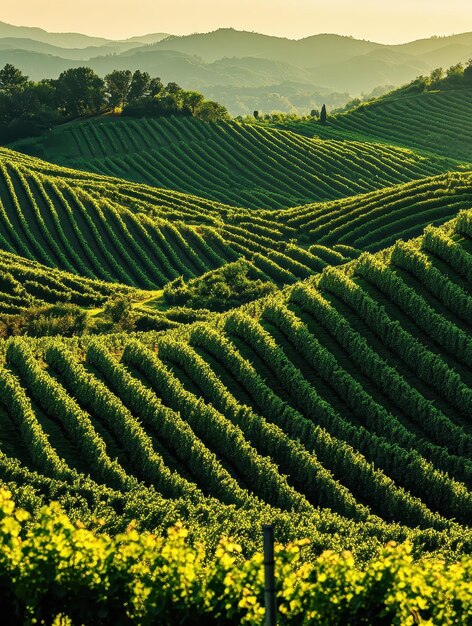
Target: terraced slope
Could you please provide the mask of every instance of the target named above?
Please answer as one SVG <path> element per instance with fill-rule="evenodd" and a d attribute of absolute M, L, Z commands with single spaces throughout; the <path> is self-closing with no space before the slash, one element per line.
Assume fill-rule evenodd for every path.
<path fill-rule="evenodd" d="M 206 322 L 163 334 L 143 333 L 131 340 L 126 335 L 75 342 L 15 340 L 4 345 L 6 359 L 0 368 L 0 475 L 22 499 L 57 493 L 72 510 L 79 504 L 83 515 L 102 505 L 107 525 L 117 526 L 136 516 L 141 527 L 154 528 L 168 518 L 162 497 L 169 498 L 169 511 L 183 506 L 198 528 L 198 518 L 228 521 L 231 530 L 239 525 L 229 505 L 245 508 L 243 536 L 267 515 L 278 522 L 285 538 L 311 532 L 320 545 L 354 546 L 369 551 L 379 542 L 409 536 L 432 549 L 448 544 L 471 546 L 470 523 L 472 511 L 472 379 L 470 374 L 472 357 L 472 210 L 440 228 L 429 227 L 421 238 L 325 271 L 277 295 Z"/>
<path fill-rule="evenodd" d="M 274 128 L 236 122 L 208 124 L 188 117 L 134 120 L 104 117 L 86 122 L 60 127 L 44 138 L 16 144 L 17 149 L 62 165 L 122 178 L 163 188 L 172 189 L 232 205 L 250 208 L 278 208 L 350 196 L 440 173 L 456 167 L 454 163 L 433 156 L 426 157 L 401 148 L 355 141 L 318 140 Z"/>
<path fill-rule="evenodd" d="M 391 245 L 399 238 L 407 239 L 419 234 L 427 224 L 438 225 L 448 220 L 461 210 L 469 208 L 472 204 L 472 173 L 451 173 L 385 189 L 380 191 L 328 203 L 321 203 L 288 209 L 272 216 L 274 220 L 294 229 L 301 239 L 304 233 L 308 240 L 327 246 L 346 245 L 365 250 L 378 250 L 383 247 Z"/>
<path fill-rule="evenodd" d="M 158 289 L 181 274 L 186 280 L 199 277 L 241 257 L 250 261 L 260 277 L 280 285 L 293 283 L 323 269 L 328 264 L 335 265 L 357 257 L 362 250 L 376 250 L 400 237 L 407 238 L 417 234 L 429 223 L 440 224 L 472 204 L 472 174 L 466 172 L 441 175 L 342 200 L 299 207 L 280 211 L 237 209 L 197 197 L 102 176 L 62 168 L 4 149 L 0 154 L 0 247 L 7 252 L 44 265 L 93 280 L 110 281 L 144 289 Z"/>
<path fill-rule="evenodd" d="M 262 277 L 280 284 L 293 282 L 324 266 L 323 259 L 293 244 L 287 244 L 284 239 L 295 232 L 292 228 L 279 227 L 270 217 L 248 220 L 248 211 L 240 210 L 236 219 L 231 219 L 232 209 L 195 197 L 61 168 L 13 152 L 3 151 L 0 156 L 0 247 L 12 254 L 22 256 L 28 263 L 36 261 L 53 268 L 95 280 L 121 283 L 145 289 L 157 289 L 181 274 L 186 280 L 202 275 L 242 256 L 251 259 Z"/>
<path fill-rule="evenodd" d="M 135 209 L 141 204 L 131 196 L 124 197 L 124 204 L 120 204 L 113 199 L 119 195 L 113 181 L 77 175 L 34 160 L 21 158 L 13 153 L 3 152 L 0 158 L 0 247 L 4 250 L 41 263 L 85 277 L 151 289 L 161 286 L 179 274 L 189 277 L 205 272 L 226 262 L 223 250 L 219 256 L 208 236 L 209 243 L 193 228 L 182 223 L 175 224 L 168 220 L 156 219 Z M 161 199 L 157 191 L 152 200 L 163 207 L 163 212 L 181 216 L 201 213 L 204 206 L 207 210 L 207 221 L 211 221 L 212 204 L 170 193 Z M 149 215 L 153 209 L 146 205 Z"/>
<path fill-rule="evenodd" d="M 468 162 L 472 162 L 472 89 L 464 89 L 427 92 L 413 95 L 403 94 L 401 90 L 369 103 L 364 104 L 344 114 L 340 114 L 330 117 L 326 127 L 314 122 L 288 122 L 280 127 L 312 137 L 314 135 L 324 138 L 342 138 L 369 141 L 374 139 L 432 152 Z"/>
<path fill-rule="evenodd" d="M 22 312 L 32 307 L 39 307 L 47 305 L 67 302 L 84 307 L 99 307 L 112 296 L 129 296 L 144 299 L 145 295 L 138 291 L 124 285 L 111 284 L 104 281 L 92 280 L 59 270 L 54 270 L 38 263 L 0 250 L 0 314 L 14 315 Z"/>

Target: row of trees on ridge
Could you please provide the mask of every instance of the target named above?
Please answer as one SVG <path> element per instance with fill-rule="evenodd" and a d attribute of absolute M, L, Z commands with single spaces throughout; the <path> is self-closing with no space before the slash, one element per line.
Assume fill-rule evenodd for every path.
<path fill-rule="evenodd" d="M 72 68 L 62 72 L 57 79 L 45 79 L 38 82 L 31 81 L 22 71 L 8 63 L 0 71 L 0 141 L 11 141 L 22 137 L 34 135 L 65 121 L 83 116 L 100 114 L 108 110 L 121 111 L 126 115 L 141 116 L 191 115 L 207 121 L 229 118 L 226 108 L 218 103 L 204 98 L 200 92 L 183 90 L 177 83 L 171 82 L 166 85 L 158 78 L 141 71 L 115 70 L 102 79 L 89 67 Z"/>

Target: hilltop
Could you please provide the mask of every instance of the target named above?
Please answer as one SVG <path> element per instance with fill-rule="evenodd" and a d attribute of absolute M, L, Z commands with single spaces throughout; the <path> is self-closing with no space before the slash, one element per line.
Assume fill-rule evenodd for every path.
<path fill-rule="evenodd" d="M 122 51 L 126 49 L 128 44 L 136 43 L 141 45 L 145 44 L 154 43 L 169 36 L 168 34 L 162 33 L 155 33 L 142 36 L 137 36 L 121 41 L 117 41 L 100 37 L 95 37 L 78 33 L 63 33 L 49 32 L 41 28 L 33 27 L 17 26 L 0 21 L 0 42 L 6 38 L 38 42 L 64 49 L 82 49 L 82 58 L 88 58 L 87 55 L 92 50 L 105 52 L 104 46 L 111 46 L 112 49 L 119 44 L 123 45 Z"/>
<path fill-rule="evenodd" d="M 425 79 L 419 79 L 404 87 L 356 108 L 343 115 L 337 116 L 333 121 L 333 126 L 338 129 L 357 132 L 410 146 L 434 151 L 457 158 L 472 160 L 471 141 L 472 120 L 470 111 L 472 100 L 472 72 L 470 68 L 464 73 L 463 67 L 456 65 L 456 71 L 449 70 L 450 78 L 443 78 L 432 82 Z M 439 77 L 442 70 L 437 70 Z"/>

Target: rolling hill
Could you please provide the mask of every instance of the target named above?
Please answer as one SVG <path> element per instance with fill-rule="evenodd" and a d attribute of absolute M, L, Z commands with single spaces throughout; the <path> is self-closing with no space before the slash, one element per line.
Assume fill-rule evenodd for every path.
<path fill-rule="evenodd" d="M 110 42 L 108 39 L 93 37 L 77 33 L 51 33 L 41 28 L 18 26 L 10 24 L 4 22 L 0 22 L 0 37 L 24 38 L 59 46 L 72 48 L 77 47 L 84 47 L 98 45 L 104 45 Z"/>
<path fill-rule="evenodd" d="M 61 167 L 4 149 L 0 154 L 0 241 L 4 250 L 61 270 L 93 279 L 118 282 L 143 289 L 158 289 L 181 274 L 187 280 L 203 275 L 241 257 L 251 261 L 259 277 L 280 285 L 293 283 L 330 264 L 339 264 L 357 255 L 359 250 L 377 250 L 401 237 L 416 236 L 428 223 L 441 224 L 469 206 L 472 200 L 472 172 L 447 173 L 339 200 L 274 211 L 237 208 L 200 197 Z"/>
<path fill-rule="evenodd" d="M 294 228 L 301 238 L 304 232 L 309 240 L 328 246 L 339 244 L 351 246 L 367 250 L 376 250 L 391 245 L 399 238 L 406 239 L 416 235 L 428 223 L 438 225 L 446 221 L 463 209 L 469 208 L 471 204 L 472 176 L 468 173 L 447 173 L 447 174 L 389 188 L 328 203 L 322 203 L 289 209 L 279 212 L 278 219 L 288 226 Z"/>
<path fill-rule="evenodd" d="M 210 33 L 199 33 L 181 37 L 171 36 L 151 46 L 154 51 L 170 50 L 201 57 L 208 63 L 221 58 L 249 56 L 286 62 L 295 67 L 310 70 L 315 84 L 358 95 L 363 91 L 368 93 L 380 85 L 401 85 L 439 66 L 446 67 L 459 61 L 466 62 L 472 55 L 472 32 L 444 37 L 434 37 L 398 45 L 388 45 L 331 34 L 318 34 L 298 40 L 279 38 L 231 29 L 220 29 Z"/>
<path fill-rule="evenodd" d="M 294 133 L 257 125 L 234 122 L 208 124 L 190 117 L 132 120 L 123 118 L 103 117 L 91 121 L 59 127 L 43 138 L 20 142 L 13 146 L 23 151 L 63 165 L 193 194 L 228 204 L 253 208 L 271 208 L 288 207 L 315 201 L 323 201 L 367 192 L 387 186 L 441 173 L 456 168 L 457 164 L 433 155 L 423 155 L 404 149 L 363 142 L 309 139 Z"/>
<path fill-rule="evenodd" d="M 83 59 L 90 58 L 88 55 L 89 50 L 100 50 L 104 47 L 111 46 L 111 49 L 118 44 L 123 44 L 122 50 L 126 50 L 127 45 L 136 43 L 142 45 L 156 42 L 169 36 L 164 33 L 157 33 L 141 36 L 132 37 L 126 40 L 117 42 L 106 38 L 96 37 L 78 33 L 61 33 L 49 32 L 41 28 L 20 26 L 10 24 L 0 21 L 0 41 L 7 38 L 19 40 L 25 39 L 31 41 L 40 42 L 63 49 L 83 49 Z M 105 50 L 101 51 L 106 54 Z"/>
<path fill-rule="evenodd" d="M 57 519 L 41 506 L 46 502 L 57 500 L 77 523 L 113 534 L 151 530 L 158 535 L 183 518 L 191 541 L 202 541 L 221 558 L 223 553 L 214 543 L 223 533 L 242 543 L 246 556 L 259 549 L 255 528 L 268 519 L 276 523 L 279 541 L 311 537 L 311 548 L 302 558 L 313 561 L 321 550 L 351 550 L 362 568 L 375 568 L 386 542 L 409 540 L 414 554 L 456 560 L 470 551 L 472 429 L 468 417 L 472 400 L 470 329 L 472 325 L 472 212 L 466 211 L 439 228 L 428 227 L 422 237 L 323 271 L 286 290 L 242 308 L 164 333 L 153 332 L 72 339 L 14 339 L 0 343 L 4 355 L 0 369 L 0 482 L 37 520 Z M 81 576 L 71 591 L 68 614 L 89 614 L 75 599 L 76 591 L 90 584 Z M 45 604 L 41 593 L 22 601 L 33 611 Z M 100 592 L 107 601 L 104 616 L 112 609 L 111 591 Z M 55 537 L 62 537 L 59 519 L 54 522 Z M 54 594 L 63 585 L 58 581 L 48 588 Z M 112 601 L 119 612 L 124 595 Z M 216 610 L 214 596 L 205 611 Z M 461 604 L 455 604 L 458 616 L 464 615 Z"/>
<path fill-rule="evenodd" d="M 439 533 L 469 519 L 472 434 L 466 417 L 469 398 L 469 291 L 471 215 L 469 211 L 407 243 L 400 242 L 373 255 L 360 254 L 360 249 L 385 245 L 385 230 L 372 227 L 377 216 L 393 240 L 406 235 L 437 219 L 438 200 L 443 197 L 440 222 L 458 213 L 472 192 L 469 173 L 446 174 L 331 203 L 278 211 L 251 212 L 120 180 L 65 169 L 9 151 L 3 151 L 1 168 L 2 228 L 3 267 L 15 280 L 10 291 L 28 287 L 28 263 L 44 293 L 61 285 L 92 299 L 82 305 L 97 306 L 111 292 L 95 279 L 115 280 L 150 289 L 163 284 L 181 271 L 190 278 L 244 255 L 270 280 L 293 287 L 201 325 L 197 323 L 160 337 L 151 333 L 113 339 L 113 352 L 123 353 L 121 366 L 109 356 L 107 338 L 86 340 L 78 351 L 75 343 L 58 340 L 40 347 L 22 339 L 5 344 L 7 367 L 1 374 L 7 389 L 19 378 L 22 411 L 28 409 L 36 435 L 53 446 L 31 456 L 28 440 L 13 435 L 19 414 L 12 414 L 7 394 L 2 415 L 4 432 L 21 440 L 6 440 L 6 450 L 18 450 L 29 471 L 42 471 L 49 479 L 70 479 L 89 463 L 93 480 L 104 487 L 126 491 L 143 479 L 167 496 L 216 498 L 226 505 L 249 503 L 258 498 L 268 506 L 313 515 L 315 505 L 329 508 L 344 518 L 361 521 L 372 515 L 409 527 L 435 528 Z M 185 427 L 176 421 L 177 412 L 190 423 L 195 458 L 179 451 Z M 434 198 L 434 212 L 416 212 L 422 197 Z M 139 443 L 129 451 L 125 433 L 132 427 Z M 35 264 L 36 259 L 57 269 L 55 278 Z M 48 366 L 47 371 L 36 361 L 39 348 Z M 71 407 L 66 422 L 50 422 L 62 418 L 66 405 Z M 374 521 L 385 537 L 390 528 Z M 169 420 L 154 430 L 155 419 Z M 11 253 L 21 253 L 26 260 L 21 263 Z M 368 228 L 368 242 L 358 235 Z M 141 410 L 144 397 L 152 409 Z M 216 434 L 223 427 L 226 444 Z M 143 467 L 144 449 L 151 460 Z M 131 426 L 138 415 L 144 425 Z M 277 248 L 293 234 L 292 243 Z M 198 413 L 190 411 L 199 397 Z M 351 238 L 343 238 L 339 223 Z M 90 278 L 75 278 L 64 270 Z M 322 238 L 323 227 L 331 239 Z M 116 430 L 118 418 L 124 430 Z"/>
<path fill-rule="evenodd" d="M 26 480 L 39 496 L 69 483 L 71 503 L 80 477 L 82 494 L 94 493 L 95 505 L 108 502 L 106 525 L 120 524 L 136 512 L 136 495 L 141 493 L 140 527 L 154 527 L 161 514 L 150 512 L 162 496 L 188 501 L 190 508 L 221 501 L 221 516 L 229 505 L 243 507 L 253 516 L 272 510 L 287 538 L 311 531 L 315 536 L 328 520 L 341 531 L 340 543 L 349 546 L 362 521 L 380 541 L 405 535 L 421 543 L 424 528 L 437 548 L 447 545 L 455 536 L 467 541 L 472 502 L 470 494 L 472 435 L 467 406 L 472 400 L 470 373 L 470 332 L 471 212 L 465 212 L 440 228 L 428 228 L 423 236 L 315 275 L 278 294 L 206 322 L 158 335 L 154 333 L 83 339 L 79 347 L 75 341 L 15 339 L 4 344 L 6 361 L 0 370 L 2 388 L 0 476 L 20 494 Z M 124 513 L 119 498 L 112 505 L 110 489 L 130 495 Z"/>
<path fill-rule="evenodd" d="M 298 543 L 276 548 L 280 616 L 284 624 L 406 623 L 433 621 L 450 626 L 468 626 L 472 540 L 472 176 L 468 145 L 468 96 L 454 91 L 405 97 L 394 94 L 322 123 L 294 120 L 281 129 L 268 122 L 203 123 L 193 118 L 130 119 L 105 116 L 60 126 L 49 134 L 0 149 L 0 321 L 64 304 L 99 322 L 68 334 L 19 326 L 0 342 L 0 565 L 10 574 L 0 578 L 4 602 L 16 620 L 26 615 L 45 622 L 106 623 L 259 624 L 263 610 L 263 559 L 260 549 L 260 525 L 274 522 L 278 541 Z M 113 325 L 105 320 L 110 304 L 127 313 Z"/>
<path fill-rule="evenodd" d="M 311 136 L 319 136 L 325 138 L 348 138 L 367 141 L 379 140 L 389 144 L 401 145 L 415 149 L 435 152 L 452 158 L 470 162 L 472 158 L 471 140 L 472 132 L 471 106 L 472 102 L 472 89 L 468 88 L 429 91 L 417 93 L 407 88 L 396 91 L 361 105 L 348 112 L 331 116 L 327 125 L 323 127 L 315 122 L 305 121 L 300 122 L 296 121 L 282 124 L 281 128 Z"/>
<path fill-rule="evenodd" d="M 212 203 L 169 192 L 167 199 L 165 193 L 150 189 L 148 197 L 146 190 L 125 185 L 122 194 L 117 193 L 116 181 L 52 167 L 45 163 L 19 158 L 13 153 L 3 152 L 0 166 L 2 175 L 0 182 L 2 221 L 1 241 L 3 249 L 42 263 L 91 278 L 119 282 L 152 289 L 182 273 L 186 276 L 192 276 L 224 262 L 212 246 L 210 235 L 201 237 L 196 229 L 182 223 L 152 217 L 153 204 L 163 203 L 162 213 L 181 217 L 197 214 L 207 207 L 209 214 L 203 221 L 212 224 L 211 211 L 217 211 Z M 219 245 L 216 234 L 214 246 Z"/>
<path fill-rule="evenodd" d="M 115 285 L 104 281 L 92 280 L 70 273 L 52 268 L 2 250 L 0 254 L 0 315 L 13 315 L 25 312 L 29 309 L 64 303 L 71 303 L 85 308 L 102 306 L 112 296 L 119 296 L 128 295 L 139 297 L 140 292 L 124 285 Z"/>
<path fill-rule="evenodd" d="M 454 91 L 440 91 L 433 93 L 424 93 L 407 97 L 401 96 L 378 101 L 336 118 L 334 125 L 338 129 L 364 133 L 368 135 L 426 150 L 434 150 L 455 158 L 471 161 L 472 157 L 471 144 L 471 132 L 472 124 L 471 117 L 472 89 L 461 89 Z"/>
<path fill-rule="evenodd" d="M 140 47 L 142 44 L 138 42 L 111 42 L 103 46 L 89 46 L 85 48 L 68 48 L 53 44 L 32 39 L 16 37 L 0 37 L 0 51 L 27 51 L 41 55 L 56 57 L 56 59 L 65 59 L 82 61 L 102 55 L 118 54 L 129 49 Z M 33 75 L 37 75 L 38 70 L 33 69 Z M 44 58 L 43 56 L 38 58 Z"/>

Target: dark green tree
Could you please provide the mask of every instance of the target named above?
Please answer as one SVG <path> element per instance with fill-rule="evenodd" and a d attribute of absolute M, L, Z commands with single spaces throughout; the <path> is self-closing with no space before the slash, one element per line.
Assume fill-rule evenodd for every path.
<path fill-rule="evenodd" d="M 5 143 L 19 138 L 36 135 L 47 129 L 51 128 L 61 120 L 61 116 L 57 109 L 55 81 L 45 80 L 38 83 L 19 81 L 10 81 L 8 89 L 0 89 L 0 140 Z M 13 82 L 18 86 L 12 87 Z"/>
<path fill-rule="evenodd" d="M 166 87 L 165 89 L 168 94 L 176 95 L 180 93 L 182 89 L 177 83 L 173 82 L 169 82 Z"/>
<path fill-rule="evenodd" d="M 12 112 L 16 117 L 22 117 L 34 119 L 46 115 L 58 118 L 59 115 L 56 109 L 56 89 L 50 81 L 42 81 L 38 83 L 29 83 L 21 90 L 11 96 Z"/>
<path fill-rule="evenodd" d="M 76 117 L 82 115 L 98 113 L 101 111 L 106 101 L 105 88 L 105 83 L 91 68 L 85 67 L 80 67 L 66 70 L 62 73 L 57 81 L 57 95 L 59 106 L 67 116 Z"/>
<path fill-rule="evenodd" d="M 153 110 L 157 115 L 161 115 L 168 116 L 180 113 L 181 109 L 180 105 L 180 101 L 176 95 L 167 93 L 167 91 L 164 91 L 153 99 Z"/>
<path fill-rule="evenodd" d="M 195 111 L 195 117 L 207 122 L 214 121 L 222 120 L 226 120 L 230 118 L 229 114 L 226 108 L 222 105 L 214 101 L 209 100 L 205 100 Z"/>
<path fill-rule="evenodd" d="M 149 73 L 136 70 L 133 74 L 127 97 L 127 103 L 133 104 L 148 95 L 150 90 L 151 82 L 151 78 Z"/>
<path fill-rule="evenodd" d="M 164 87 L 163 83 L 159 77 L 156 77 L 151 79 L 148 90 L 149 96 L 153 97 L 158 95 L 164 91 Z"/>
<path fill-rule="evenodd" d="M 182 105 L 190 110 L 190 111 L 193 116 L 204 101 L 204 96 L 200 93 L 196 91 L 182 91 L 181 93 Z"/>
<path fill-rule="evenodd" d="M 464 65 L 461 63 L 457 63 L 446 70 L 446 83 L 451 87 L 461 87 L 463 82 L 464 72 Z"/>
<path fill-rule="evenodd" d="M 444 78 L 444 71 L 442 67 L 439 67 L 431 71 L 430 78 L 430 82 L 433 84 L 437 83 Z"/>
<path fill-rule="evenodd" d="M 467 86 L 472 86 L 472 59 L 469 59 L 464 70 L 464 80 Z"/>
<path fill-rule="evenodd" d="M 131 71 L 127 70 L 114 70 L 105 77 L 105 81 L 109 105 L 113 108 L 119 107 L 121 108 L 126 104 L 131 85 L 133 76 Z"/>
<path fill-rule="evenodd" d="M 326 106 L 327 105 L 323 104 L 321 109 L 320 116 L 320 120 L 321 124 L 326 124 L 327 120 L 327 113 Z"/>
<path fill-rule="evenodd" d="M 28 82 L 28 77 L 23 74 L 20 70 L 11 64 L 6 64 L 0 71 L 0 90 L 9 93 L 20 90 L 26 86 Z"/>
<path fill-rule="evenodd" d="M 159 95 L 167 99 L 171 99 L 174 101 L 174 105 L 179 112 L 182 108 L 183 104 L 182 101 L 183 91 L 181 87 L 177 83 L 173 82 L 170 82 L 166 85 L 164 93 Z"/>

